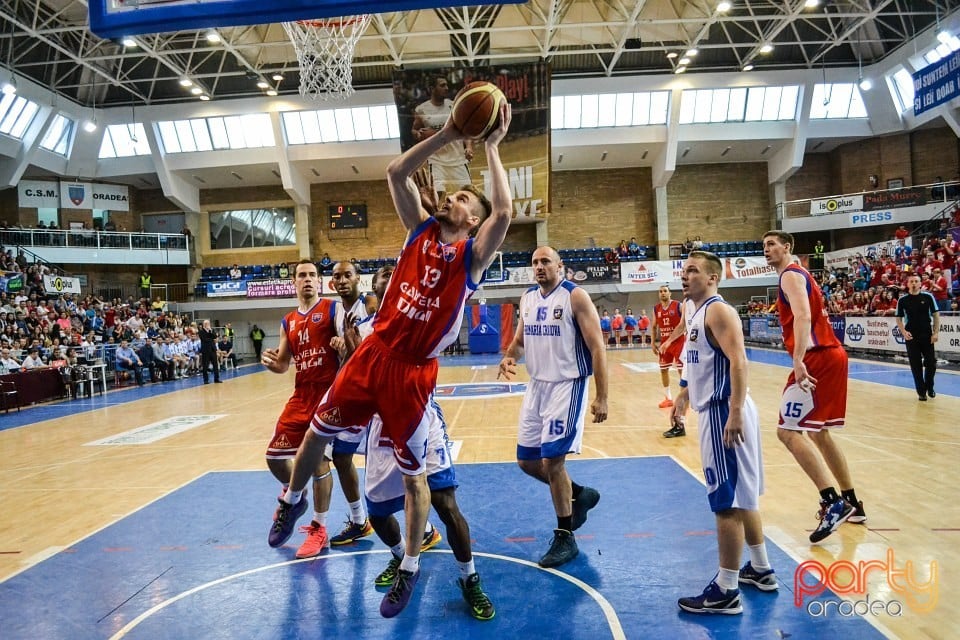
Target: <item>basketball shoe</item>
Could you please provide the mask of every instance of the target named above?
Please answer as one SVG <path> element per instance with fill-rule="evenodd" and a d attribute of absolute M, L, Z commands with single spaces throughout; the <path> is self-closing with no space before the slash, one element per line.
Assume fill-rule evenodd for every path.
<path fill-rule="evenodd" d="M 560 529 L 555 529 L 550 548 L 546 554 L 539 561 L 539 566 L 547 568 L 554 567 L 562 565 L 572 560 L 578 555 L 579 551 L 575 538 L 572 532 L 567 531 Z"/>
<path fill-rule="evenodd" d="M 679 417 L 675 419 L 674 418 L 671 429 L 663 432 L 662 436 L 666 438 L 685 437 L 685 426 L 683 417 Z"/>
<path fill-rule="evenodd" d="M 855 510 L 853 514 L 847 519 L 847 522 L 855 524 L 862 524 L 866 523 L 867 518 L 864 510 L 862 501 L 858 501 L 855 506 Z"/>
<path fill-rule="evenodd" d="M 430 533 L 424 533 L 421 543 L 421 552 L 426 551 L 434 547 L 442 541 L 442 537 L 439 531 L 436 527 L 432 527 Z"/>
<path fill-rule="evenodd" d="M 739 589 L 725 590 L 718 586 L 715 581 L 711 581 L 700 596 L 682 598 L 678 599 L 678 605 L 682 610 L 693 613 L 725 614 L 730 615 L 743 613 Z"/>
<path fill-rule="evenodd" d="M 758 571 L 753 567 L 751 562 L 748 561 L 740 570 L 738 579 L 740 584 L 749 584 L 763 591 L 769 592 L 778 590 L 779 585 L 777 581 L 775 572 L 772 568 L 764 571 Z"/>
<path fill-rule="evenodd" d="M 375 586 L 380 587 L 388 587 L 392 586 L 394 582 L 402 560 L 391 553 L 391 558 L 387 566 L 375 579 Z"/>
<path fill-rule="evenodd" d="M 476 620 L 486 621 L 492 619 L 495 615 L 495 609 L 489 598 L 482 589 L 480 578 L 478 573 L 473 573 L 465 579 L 460 578 L 458 581 L 463 597 L 469 606 L 471 614 Z"/>
<path fill-rule="evenodd" d="M 420 571 L 412 572 L 398 568 L 394 582 L 390 589 L 381 601 L 380 610 L 381 615 L 386 618 L 392 618 L 399 614 L 406 606 L 409 602 L 420 575 Z"/>
<path fill-rule="evenodd" d="M 659 403 L 658 406 L 660 408 L 670 408 L 674 406 L 674 402 L 669 398 L 664 398 L 664 400 Z"/>
<path fill-rule="evenodd" d="M 307 509 L 308 503 L 306 492 L 301 495 L 300 500 L 294 505 L 289 504 L 282 499 L 278 499 L 279 505 L 274 515 L 274 520 L 268 535 L 268 544 L 272 547 L 278 547 L 282 545 L 289 539 L 293 532 L 296 524 L 297 519 L 303 515 Z"/>
<path fill-rule="evenodd" d="M 812 543 L 816 543 L 826 538 L 855 513 L 856 508 L 843 498 L 839 498 L 831 503 L 824 501 L 820 502 L 820 509 L 817 515 L 820 520 L 818 527 L 810 534 L 809 538 Z"/>
<path fill-rule="evenodd" d="M 584 486 L 581 491 L 580 495 L 573 501 L 572 510 L 572 531 L 576 531 L 586 522 L 588 511 L 596 506 L 600 499 L 600 495 L 598 491 L 590 487 Z"/>
<path fill-rule="evenodd" d="M 345 522 L 345 526 L 342 531 L 330 539 L 330 543 L 334 546 L 339 546 L 352 543 L 361 538 L 366 537 L 372 534 L 374 530 L 368 519 L 365 519 L 363 523 L 355 523 L 349 520 Z"/>
<path fill-rule="evenodd" d="M 296 559 L 301 559 L 308 558 L 320 555 L 325 549 L 329 547 L 329 540 L 326 527 L 313 521 L 309 525 L 301 526 L 300 531 L 306 534 L 306 538 L 295 554 Z"/>

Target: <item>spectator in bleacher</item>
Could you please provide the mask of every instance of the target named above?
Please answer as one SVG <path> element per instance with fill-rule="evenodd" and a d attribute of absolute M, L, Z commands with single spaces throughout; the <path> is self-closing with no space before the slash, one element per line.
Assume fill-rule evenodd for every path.
<path fill-rule="evenodd" d="M 619 258 L 622 259 L 628 258 L 630 254 L 628 245 L 625 239 L 621 239 L 621 240 L 616 250 L 616 252 Z"/>
<path fill-rule="evenodd" d="M 960 253 L 960 245 L 952 236 L 948 236 L 939 240 L 938 244 L 934 249 L 934 256 L 941 264 L 944 276 L 946 277 L 948 286 L 947 289 L 949 294 L 953 293 L 952 283 L 953 277 L 956 272 L 956 268 L 957 254 Z"/>
<path fill-rule="evenodd" d="M 943 274 L 942 269 L 935 268 L 930 277 L 930 292 L 934 297 L 938 310 L 945 311 L 949 309 L 950 302 L 949 295 L 949 286 L 947 278 Z"/>
<path fill-rule="evenodd" d="M 697 235 L 692 242 L 692 246 L 693 250 L 702 250 L 703 247 L 703 243 L 701 239 L 701 236 Z"/>
<path fill-rule="evenodd" d="M 235 280 L 239 280 L 243 278 L 243 274 L 238 264 L 234 264 L 229 271 L 229 275 L 230 279 Z"/>
<path fill-rule="evenodd" d="M 628 245 L 628 251 L 630 256 L 633 257 L 639 256 L 640 252 L 640 248 L 635 237 L 631 237 L 630 241 Z"/>
<path fill-rule="evenodd" d="M 23 360 L 21 364 L 21 370 L 30 370 L 39 368 L 43 368 L 46 366 L 40 356 L 39 348 L 33 346 L 28 349 L 28 354 Z"/>
<path fill-rule="evenodd" d="M 289 268 L 288 263 L 284 262 L 277 265 L 277 278 L 282 279 L 286 279 L 290 277 Z"/>
<path fill-rule="evenodd" d="M 168 357 L 165 349 L 164 340 L 158 337 L 156 338 L 149 338 L 148 341 L 152 350 L 154 367 L 159 377 L 160 381 L 169 381 L 173 379 L 173 366 L 172 357 Z"/>
<path fill-rule="evenodd" d="M 320 260 L 319 264 L 322 270 L 328 270 L 333 266 L 333 262 L 328 253 L 324 253 Z"/>
<path fill-rule="evenodd" d="M 146 338 L 141 347 L 137 350 L 137 354 L 142 362 L 143 366 L 147 367 L 150 373 L 151 383 L 158 383 L 161 379 L 161 367 L 155 356 L 154 347 L 154 341 L 150 338 Z"/>
<path fill-rule="evenodd" d="M 225 370 L 227 362 L 229 362 L 233 368 L 236 368 L 236 356 L 233 351 L 233 342 L 228 336 L 224 334 L 220 338 L 217 344 L 217 352 L 221 368 Z"/>
<path fill-rule="evenodd" d="M 910 233 L 905 226 L 901 224 L 897 228 L 894 233 L 894 238 L 898 240 L 904 240 L 910 236 Z"/>
<path fill-rule="evenodd" d="M 19 370 L 22 364 L 12 357 L 9 347 L 4 346 L 0 351 L 0 366 L 4 373 L 8 373 Z"/>
<path fill-rule="evenodd" d="M 121 340 L 120 345 L 116 350 L 115 357 L 115 367 L 118 372 L 132 372 L 138 386 L 144 386 L 141 368 L 143 364 L 139 356 L 131 347 L 127 340 Z"/>

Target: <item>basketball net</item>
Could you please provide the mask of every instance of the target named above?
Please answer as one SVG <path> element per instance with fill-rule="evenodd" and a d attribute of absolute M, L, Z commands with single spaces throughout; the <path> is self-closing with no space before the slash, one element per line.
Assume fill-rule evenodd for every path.
<path fill-rule="evenodd" d="M 352 63 L 355 46 L 371 21 L 371 15 L 358 15 L 335 19 L 283 22 L 283 26 L 295 49 L 300 69 L 300 95 L 314 101 L 346 98 L 355 92 L 352 83 Z"/>

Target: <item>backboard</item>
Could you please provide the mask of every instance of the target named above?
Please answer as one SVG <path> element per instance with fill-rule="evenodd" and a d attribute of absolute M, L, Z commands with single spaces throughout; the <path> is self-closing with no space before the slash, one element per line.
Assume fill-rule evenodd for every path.
<path fill-rule="evenodd" d="M 266 3 L 262 0 L 89 0 L 89 17 L 91 31 L 102 38 L 118 38 L 140 34 L 283 22 L 373 13 L 381 13 L 483 4 L 521 4 L 524 0 L 417 0 L 271 0 Z"/>

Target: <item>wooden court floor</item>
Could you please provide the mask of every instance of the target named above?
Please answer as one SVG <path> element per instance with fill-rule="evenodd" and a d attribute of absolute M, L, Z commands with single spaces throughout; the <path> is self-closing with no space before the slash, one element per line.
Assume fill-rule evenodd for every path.
<path fill-rule="evenodd" d="M 129 401 L 136 389 L 109 394 L 107 406 L 0 432 L 0 582 L 20 572 L 209 471 L 264 470 L 263 450 L 276 418 L 292 388 L 292 377 L 259 372 L 227 379 L 225 384 L 189 387 L 166 394 Z M 909 561 L 917 580 L 927 581 L 931 563 L 936 563 L 937 606 L 926 614 L 904 609 L 901 616 L 880 615 L 877 619 L 894 638 L 955 638 L 950 594 L 960 587 L 960 507 L 950 491 L 960 483 L 960 437 L 956 432 L 960 407 L 960 380 L 956 374 L 941 372 L 937 399 L 919 404 L 911 388 L 904 388 L 905 368 L 874 363 L 852 363 L 848 408 L 848 428 L 838 434 L 869 517 L 867 527 L 847 524 L 818 547 L 807 543 L 817 505 L 817 492 L 776 439 L 775 426 L 779 393 L 788 371 L 778 353 L 751 350 L 750 388 L 761 413 L 767 490 L 761 503 L 768 537 L 799 562 L 816 560 L 827 566 L 837 561 L 887 560 L 892 549 L 899 569 Z M 587 425 L 583 453 L 584 458 L 669 455 L 694 472 L 701 468 L 693 419 L 686 438 L 666 440 L 659 435 L 667 426 L 667 412 L 656 407 L 662 395 L 659 379 L 650 350 L 610 350 L 610 419 L 602 425 Z M 485 399 L 441 399 L 452 439 L 461 442 L 458 463 L 513 461 L 515 454 L 515 434 L 520 395 Z M 174 416 L 222 415 L 209 423 L 148 445 L 88 446 L 84 444 Z M 495 381 L 495 359 L 447 359 L 441 368 L 440 384 Z M 871 598 L 898 598 L 897 582 L 876 571 L 866 578 Z M 617 514 L 615 504 L 602 504 L 599 515 L 612 518 L 641 514 Z M 616 482 L 636 482 L 639 491 L 643 478 L 620 478 Z M 792 589 L 793 576 L 781 575 L 782 584 Z M 714 567 L 690 567 L 707 577 Z M 688 508 L 707 510 L 706 499 Z M 848 578 L 840 573 L 837 582 L 848 585 Z"/>

